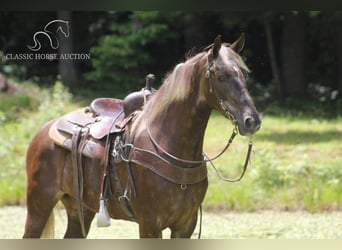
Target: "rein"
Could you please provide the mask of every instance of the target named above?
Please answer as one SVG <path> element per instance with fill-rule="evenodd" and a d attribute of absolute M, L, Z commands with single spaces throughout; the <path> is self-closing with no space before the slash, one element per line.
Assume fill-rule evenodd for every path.
<path fill-rule="evenodd" d="M 248 165 L 248 164 L 250 161 L 250 159 L 252 151 L 253 144 L 251 140 L 248 145 L 248 149 L 246 157 L 243 168 L 242 172 L 240 176 L 241 177 L 235 178 L 237 179 L 232 179 L 224 177 L 221 173 L 217 168 L 213 162 L 212 160 L 208 159 L 211 165 L 221 180 L 228 182 L 239 182 L 244 176 L 246 172 Z M 207 156 L 205 153 L 205 157 L 207 158 Z"/>
<path fill-rule="evenodd" d="M 233 131 L 233 133 L 227 145 L 222 152 L 218 156 L 211 159 L 204 153 L 205 158 L 207 158 L 207 160 L 211 165 L 221 180 L 228 182 L 237 182 L 241 180 L 244 176 L 246 172 L 251 155 L 253 144 L 252 140 L 249 141 L 248 146 L 246 157 L 241 175 L 238 178 L 232 179 L 224 177 L 212 161 L 216 159 L 227 149 L 238 132 L 237 126 L 237 122 L 234 116 L 222 99 L 219 96 L 215 88 L 213 88 L 212 83 L 210 80 L 211 74 L 211 68 L 214 64 L 208 62 L 208 66 L 207 67 L 205 76 L 208 80 L 209 86 L 209 91 L 214 94 L 216 99 L 217 99 L 219 105 L 222 110 L 230 120 L 231 120 L 235 127 Z"/>
<path fill-rule="evenodd" d="M 198 164 L 202 164 L 208 162 L 210 162 L 217 159 L 218 158 L 227 150 L 238 133 L 238 131 L 235 127 L 234 129 L 231 136 L 226 145 L 221 152 L 216 155 L 215 157 L 206 159 L 206 154 L 204 153 L 203 152 L 204 160 L 189 160 L 180 158 L 168 152 L 160 146 L 157 142 L 153 137 L 150 130 L 149 125 L 150 124 L 146 123 L 146 129 L 149 137 L 152 142 L 158 149 L 169 157 L 173 159 L 182 163 Z"/>
<path fill-rule="evenodd" d="M 232 133 L 226 145 L 215 157 L 211 158 L 209 158 L 207 154 L 203 151 L 204 160 L 198 161 L 188 160 L 177 157 L 173 155 L 165 150 L 157 143 L 153 137 L 149 128 L 148 123 L 147 126 L 147 132 L 150 139 L 155 146 L 161 151 L 169 157 L 173 159 L 182 163 L 203 164 L 209 162 L 221 180 L 228 182 L 237 182 L 241 180 L 244 176 L 247 170 L 248 164 L 250 161 L 251 154 L 253 145 L 253 141 L 249 141 L 248 148 L 243 168 L 242 172 L 238 178 L 232 179 L 224 177 L 214 164 L 213 161 L 220 157 L 229 147 L 238 133 L 238 132 L 237 128 L 234 128 Z M 170 162 L 158 154 L 155 153 L 148 150 L 142 150 L 145 152 L 150 153 L 154 155 L 168 163 Z"/>
<path fill-rule="evenodd" d="M 207 154 L 203 151 L 203 160 L 189 160 L 180 158 L 168 152 L 159 145 L 152 135 L 147 117 L 146 120 L 146 130 L 150 140 L 156 147 L 160 151 L 170 158 L 177 161 L 181 163 L 198 164 L 204 164 L 209 162 L 221 180 L 229 182 L 237 182 L 241 180 L 244 176 L 247 170 L 248 164 L 250 160 L 253 144 L 251 140 L 249 141 L 248 148 L 243 168 L 241 175 L 238 178 L 232 179 L 224 177 L 214 164 L 213 161 L 220 157 L 229 147 L 238 133 L 238 131 L 235 117 L 230 111 L 228 107 L 224 103 L 224 102 L 218 95 L 216 89 L 212 85 L 210 80 L 211 74 L 210 67 L 213 65 L 208 65 L 206 72 L 206 77 L 208 80 L 210 87 L 210 92 L 213 93 L 218 101 L 218 103 L 223 111 L 232 122 L 235 126 L 231 135 L 225 147 L 213 158 L 209 158 Z M 126 146 L 134 147 L 136 150 L 151 154 L 158 157 L 160 159 L 169 164 L 172 164 L 168 160 L 156 153 L 145 149 L 138 148 L 131 144 Z M 145 105 L 146 103 L 146 97 L 145 99 Z"/>

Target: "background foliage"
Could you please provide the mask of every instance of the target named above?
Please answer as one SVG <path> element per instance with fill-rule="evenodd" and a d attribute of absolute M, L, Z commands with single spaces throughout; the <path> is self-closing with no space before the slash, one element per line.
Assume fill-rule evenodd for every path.
<path fill-rule="evenodd" d="M 160 84 L 166 73 L 190 54 L 196 53 L 211 43 L 217 34 L 222 34 L 225 42 L 232 42 L 244 31 L 248 37 L 242 55 L 252 72 L 248 81 L 248 86 L 259 110 L 263 116 L 263 127 L 254 139 L 255 151 L 246 177 L 238 185 L 221 182 L 210 167 L 209 172 L 210 184 L 205 206 L 214 209 L 228 209 L 248 211 L 262 209 L 305 210 L 314 211 L 341 209 L 342 199 L 342 173 L 340 168 L 342 147 L 342 123 L 341 119 L 342 109 L 341 87 L 342 83 L 342 51 L 341 12 L 197 12 L 114 11 L 110 12 L 70 12 L 71 34 L 73 38 L 73 52 L 78 53 L 91 53 L 91 60 L 76 61 L 74 65 L 79 80 L 72 85 L 58 68 L 63 61 L 6 60 L 6 53 L 29 53 L 26 46 L 32 42 L 32 34 L 61 14 L 57 12 L 0 12 L 0 72 L 9 78 L 10 89 L 0 95 L 0 162 L 1 170 L 0 193 L 0 204 L 20 204 L 25 202 L 25 151 L 34 134 L 45 122 L 80 106 L 88 105 L 92 98 L 105 96 L 122 97 L 143 87 L 145 76 L 149 73 L 155 73 L 157 80 L 154 87 Z M 248 141 L 240 137 L 234 143 L 232 149 L 215 163 L 226 176 L 237 176 L 243 163 Z M 210 155 L 215 155 L 225 144 L 223 137 L 230 129 L 225 119 L 214 113 L 208 127 L 205 150 Z M 50 53 L 51 49 L 43 47 L 42 52 Z M 297 69 L 290 69 L 294 64 Z"/>
<path fill-rule="evenodd" d="M 100 12 L 69 12 L 61 12 L 0 12 L 0 72 L 20 80 L 32 80 L 42 85 L 52 86 L 57 79 L 62 78 L 65 84 L 73 92 L 81 93 L 85 96 L 109 95 L 122 97 L 131 91 L 139 89 L 143 86 L 145 76 L 149 73 L 155 73 L 158 86 L 166 73 L 172 69 L 174 65 L 183 60 L 187 55 L 199 51 L 211 43 L 218 34 L 222 34 L 225 42 L 232 42 L 244 31 L 247 36 L 246 46 L 242 54 L 252 71 L 249 82 L 252 93 L 261 108 L 278 107 L 293 108 L 307 113 L 307 107 L 316 114 L 332 117 L 338 116 L 341 110 L 342 72 L 342 36 L 340 30 L 342 22 L 342 12 L 307 11 L 279 12 L 231 12 L 209 11 L 205 12 L 163 11 L 122 11 Z M 80 60 L 75 62 L 73 66 L 78 78 L 76 84 L 70 81 L 66 73 L 58 70 L 63 61 L 15 60 L 6 60 L 5 55 L 11 53 L 29 53 L 26 45 L 32 43 L 32 34 L 43 28 L 46 23 L 61 16 L 68 16 L 73 44 L 69 44 L 75 53 L 91 53 L 91 60 Z M 45 42 L 42 52 L 52 53 Z"/>

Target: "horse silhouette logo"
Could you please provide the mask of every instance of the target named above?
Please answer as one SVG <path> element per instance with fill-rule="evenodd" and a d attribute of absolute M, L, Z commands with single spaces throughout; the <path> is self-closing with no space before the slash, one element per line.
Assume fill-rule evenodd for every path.
<path fill-rule="evenodd" d="M 46 36 L 48 39 L 50 43 L 51 48 L 56 49 L 58 49 L 59 45 L 59 43 L 58 39 L 56 35 L 59 30 L 64 36 L 65 37 L 69 37 L 69 22 L 64 20 L 53 20 L 46 24 L 43 30 L 44 31 L 37 31 L 33 36 L 34 45 L 32 46 L 26 46 L 32 51 L 37 51 L 41 49 L 41 44 L 39 40 L 40 36 Z"/>

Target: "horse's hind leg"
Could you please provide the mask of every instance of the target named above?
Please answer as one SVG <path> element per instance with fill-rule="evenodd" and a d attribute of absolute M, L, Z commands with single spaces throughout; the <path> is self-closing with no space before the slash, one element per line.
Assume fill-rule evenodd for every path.
<path fill-rule="evenodd" d="M 41 184 L 39 180 L 30 180 L 28 185 L 27 200 L 27 214 L 25 227 L 24 238 L 37 238 L 41 237 L 44 227 L 49 218 L 50 214 L 51 214 L 54 207 L 58 200 L 57 195 L 58 191 L 53 188 Z"/>
<path fill-rule="evenodd" d="M 68 195 L 64 195 L 66 196 L 63 196 L 62 201 L 66 209 L 68 222 L 67 223 L 67 230 L 64 236 L 64 238 L 83 238 L 80 220 L 79 219 L 77 207 L 76 202 L 76 200 Z M 96 213 L 92 211 L 84 207 L 83 206 L 84 219 L 85 233 L 86 233 L 85 237 L 86 237 L 89 231 L 91 223 Z"/>
<path fill-rule="evenodd" d="M 27 167 L 27 215 L 25 227 L 24 238 L 40 238 L 43 230 L 56 203 L 61 197 L 59 186 L 59 168 L 66 154 L 61 150 L 56 149 L 55 145 L 49 138 L 47 134 L 48 133 L 49 125 L 42 128 L 32 140 L 27 151 L 26 163 Z"/>
<path fill-rule="evenodd" d="M 23 238 L 38 238 L 42 237 L 43 230 L 47 225 L 52 230 L 51 224 L 48 223 L 50 218 L 52 219 L 53 213 L 53 209 L 58 199 L 51 199 L 51 197 L 43 197 L 40 192 L 40 196 L 34 196 L 40 199 L 32 199 L 28 198 L 27 211 L 27 215 L 24 234 Z M 52 236 L 49 232 L 49 235 L 46 234 L 43 236 L 48 238 L 53 237 L 53 233 Z"/>

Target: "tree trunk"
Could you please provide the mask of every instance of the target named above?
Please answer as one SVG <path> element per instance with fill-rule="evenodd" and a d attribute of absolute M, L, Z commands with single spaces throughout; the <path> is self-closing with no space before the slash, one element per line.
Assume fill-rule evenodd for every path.
<path fill-rule="evenodd" d="M 338 74 L 337 77 L 337 82 L 338 86 L 337 87 L 339 92 L 339 96 L 341 96 L 342 94 L 342 34 L 341 30 L 342 20 L 342 13 L 335 19 L 337 19 L 336 26 L 336 33 L 335 33 L 337 37 L 337 68 L 338 66 L 337 70 Z"/>
<path fill-rule="evenodd" d="M 73 45 L 72 12 L 70 11 L 58 11 L 58 19 L 64 20 L 69 22 L 69 36 L 67 37 L 66 38 L 62 32 L 57 32 L 58 34 L 59 46 L 58 50 L 60 55 L 65 54 L 69 54 L 74 53 Z M 69 87 L 74 88 L 77 86 L 78 80 L 76 67 L 75 62 L 73 59 L 69 58 L 67 59 L 59 60 L 59 64 L 58 65 L 59 69 L 59 73 L 64 84 Z"/>
<path fill-rule="evenodd" d="M 281 86 L 282 86 L 280 77 L 276 58 L 272 33 L 270 24 L 268 20 L 268 18 L 265 13 L 263 20 L 266 35 L 268 51 L 272 73 L 273 78 L 272 82 L 275 84 L 275 88 L 278 96 L 282 97 L 283 90 L 282 90 Z"/>
<path fill-rule="evenodd" d="M 306 84 L 304 75 L 305 43 L 305 34 L 306 18 L 304 13 L 295 13 L 291 12 L 285 14 L 282 37 L 282 80 L 284 93 L 285 97 L 294 97 L 292 98 L 304 97 L 306 94 Z"/>

